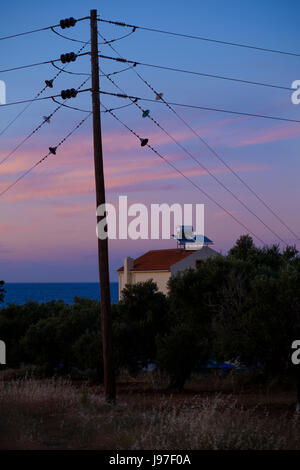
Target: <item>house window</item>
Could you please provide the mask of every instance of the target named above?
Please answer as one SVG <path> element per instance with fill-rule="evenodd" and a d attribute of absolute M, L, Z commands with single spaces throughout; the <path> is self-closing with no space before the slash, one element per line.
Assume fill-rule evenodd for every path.
<path fill-rule="evenodd" d="M 196 268 L 200 267 L 200 266 L 202 262 L 202 260 L 196 260 L 195 265 Z"/>

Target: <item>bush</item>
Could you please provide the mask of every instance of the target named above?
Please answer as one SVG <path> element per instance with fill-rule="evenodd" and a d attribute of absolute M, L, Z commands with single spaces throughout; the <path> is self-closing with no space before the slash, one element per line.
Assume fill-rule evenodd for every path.
<path fill-rule="evenodd" d="M 64 308 L 55 310 L 50 317 L 43 318 L 30 326 L 21 341 L 25 351 L 26 357 L 30 363 L 32 363 L 45 366 L 48 374 L 53 374 L 56 369 L 62 372 L 69 372 L 72 366 L 77 366 L 87 368 L 94 368 L 98 363 L 98 369 L 101 370 L 98 353 L 101 349 L 100 308 L 99 302 L 87 299 L 82 299 L 75 297 L 74 304 L 69 306 L 64 304 Z M 99 347 L 95 346 L 98 338 Z M 84 352 L 83 344 L 86 343 L 86 348 Z M 95 354 L 95 359 L 91 352 L 92 350 Z"/>
<path fill-rule="evenodd" d="M 157 364 L 160 370 L 165 371 L 168 373 L 170 379 L 169 386 L 170 389 L 182 389 L 186 381 L 189 377 L 197 362 L 201 349 L 196 332 L 188 327 L 184 325 L 177 324 L 176 326 L 172 327 L 170 333 L 167 335 L 158 339 L 158 347 Z"/>
<path fill-rule="evenodd" d="M 156 360 L 157 351 L 156 338 L 164 334 L 166 330 L 166 326 L 168 306 L 166 296 L 158 291 L 157 285 L 151 280 L 146 282 L 133 285 L 128 285 L 123 291 L 123 296 L 119 304 L 114 305 L 114 338 L 116 361 L 118 367 L 127 367 L 131 373 L 135 373 L 143 367 Z"/>
<path fill-rule="evenodd" d="M 237 360 L 248 367 L 255 367 L 259 362 L 266 377 L 290 372 L 291 342 L 300 337 L 300 260 L 296 247 L 288 247 L 281 253 L 277 245 L 261 248 L 255 246 L 250 236 L 244 234 L 226 256 L 216 256 L 201 263 L 197 268 L 178 273 L 170 279 L 168 297 L 158 291 L 157 285 L 152 281 L 125 286 L 121 302 L 112 306 L 114 352 L 117 369 L 126 367 L 132 375 L 151 363 L 155 363 L 161 371 L 169 375 L 171 387 L 182 388 L 189 375 L 212 358 L 220 361 Z M 100 304 L 94 300 L 74 298 L 74 305 L 66 305 L 63 301 L 45 303 L 29 302 L 22 306 L 10 305 L 0 309 L 0 333 L 7 346 L 7 362 L 12 367 L 24 363 L 44 367 L 48 374 L 59 373 L 69 373 L 72 369 L 97 371 L 99 378 L 103 376 L 101 337 Z M 4 289 L 0 282 L 0 302 L 3 301 Z M 300 378 L 299 374 L 299 398 L 300 394 Z"/>

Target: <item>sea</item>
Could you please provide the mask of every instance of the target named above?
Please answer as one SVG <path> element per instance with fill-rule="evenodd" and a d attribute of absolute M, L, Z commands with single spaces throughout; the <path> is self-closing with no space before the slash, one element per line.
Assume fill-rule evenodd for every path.
<path fill-rule="evenodd" d="M 29 301 L 46 302 L 54 300 L 62 300 L 67 304 L 73 304 L 75 296 L 85 298 L 100 300 L 99 283 L 73 283 L 5 283 L 4 287 L 6 292 L 4 302 L 1 306 L 4 306 L 10 303 L 21 305 Z M 118 282 L 111 282 L 110 286 L 111 300 L 113 304 L 118 302 Z"/>

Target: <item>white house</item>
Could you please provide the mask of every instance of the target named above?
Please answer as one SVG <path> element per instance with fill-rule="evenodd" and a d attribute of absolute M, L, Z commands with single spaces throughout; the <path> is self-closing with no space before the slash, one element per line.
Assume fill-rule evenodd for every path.
<path fill-rule="evenodd" d="M 118 269 L 119 281 L 119 300 L 121 297 L 121 293 L 126 284 L 134 284 L 140 282 L 144 282 L 151 279 L 157 284 L 159 291 L 167 294 L 167 283 L 170 277 L 178 272 L 188 268 L 196 268 L 197 264 L 206 260 L 206 259 L 217 255 L 218 253 L 210 247 L 205 245 L 200 249 L 196 250 L 188 250 L 184 248 L 180 248 L 156 250 L 152 250 L 135 259 L 127 256 L 124 261 L 124 265 Z"/>

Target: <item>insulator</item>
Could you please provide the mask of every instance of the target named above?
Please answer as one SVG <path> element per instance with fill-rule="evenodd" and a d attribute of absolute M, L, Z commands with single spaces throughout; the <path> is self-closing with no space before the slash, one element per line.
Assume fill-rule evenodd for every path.
<path fill-rule="evenodd" d="M 64 90 L 61 91 L 61 96 L 63 100 L 67 99 L 74 98 L 76 97 L 78 92 L 73 88 L 72 89 L 68 89 Z"/>
<path fill-rule="evenodd" d="M 141 141 L 141 145 L 142 147 L 146 146 L 149 140 L 146 138 L 141 138 L 140 141 Z"/>
<path fill-rule="evenodd" d="M 77 55 L 73 52 L 69 52 L 71 53 L 61 54 L 60 59 L 63 64 L 65 64 L 67 62 L 75 61 L 77 57 Z"/>
<path fill-rule="evenodd" d="M 63 29 L 75 26 L 77 20 L 72 17 L 71 17 L 69 18 L 68 18 L 60 20 L 60 25 L 62 29 Z"/>
<path fill-rule="evenodd" d="M 47 87 L 53 88 L 53 79 L 49 80 L 45 80 L 45 83 Z"/>

